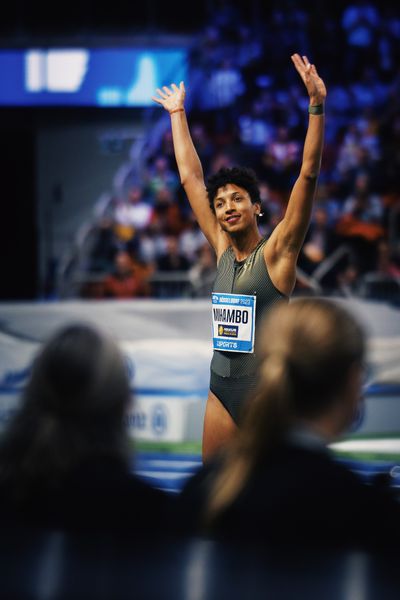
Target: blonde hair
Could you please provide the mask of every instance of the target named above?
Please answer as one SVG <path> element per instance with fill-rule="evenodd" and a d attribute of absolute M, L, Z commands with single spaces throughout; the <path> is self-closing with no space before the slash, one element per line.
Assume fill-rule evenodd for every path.
<path fill-rule="evenodd" d="M 356 363 L 362 363 L 365 350 L 365 338 L 360 326 L 347 311 L 330 301 L 319 299 L 298 299 L 289 304 L 281 303 L 269 312 L 258 332 L 257 352 L 259 363 L 259 382 L 257 392 L 248 402 L 242 425 L 233 441 L 224 454 L 222 466 L 214 480 L 205 515 L 205 524 L 210 526 L 220 513 L 233 502 L 243 488 L 253 470 L 281 441 L 296 418 L 314 418 L 320 416 L 337 401 L 346 383 L 350 368 Z"/>

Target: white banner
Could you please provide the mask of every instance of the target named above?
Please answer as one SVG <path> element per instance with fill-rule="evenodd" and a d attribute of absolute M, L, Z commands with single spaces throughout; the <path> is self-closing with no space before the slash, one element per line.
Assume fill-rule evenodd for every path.
<path fill-rule="evenodd" d="M 127 301 L 35 303 L 0 304 L 0 428 L 5 427 L 18 407 L 19 398 L 28 378 L 33 358 L 43 342 L 60 327 L 70 323 L 88 322 L 104 329 L 115 338 L 125 358 L 132 388 L 135 392 L 135 403 L 127 416 L 127 423 L 130 433 L 138 439 L 160 441 L 181 441 L 201 439 L 203 417 L 209 382 L 209 368 L 212 352 L 210 333 L 210 301 Z M 369 383 L 366 415 L 359 433 L 365 430 L 378 432 L 398 430 L 400 421 L 400 310 L 387 305 L 357 300 L 338 300 L 365 325 L 369 338 Z"/>

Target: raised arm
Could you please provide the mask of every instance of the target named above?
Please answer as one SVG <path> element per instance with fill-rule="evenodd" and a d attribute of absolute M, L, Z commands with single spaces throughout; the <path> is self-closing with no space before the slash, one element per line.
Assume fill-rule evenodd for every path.
<path fill-rule="evenodd" d="M 161 89 L 157 89 L 158 96 L 152 96 L 153 100 L 163 106 L 170 114 L 173 139 L 174 150 L 181 181 L 200 227 L 206 237 L 217 253 L 220 236 L 215 215 L 210 207 L 205 186 L 202 166 L 198 155 L 192 141 L 187 121 L 184 107 L 185 91 L 184 83 L 180 82 L 179 87 L 172 83 L 170 87 L 165 86 Z"/>
<path fill-rule="evenodd" d="M 266 246 L 266 259 L 273 282 L 282 292 L 289 294 L 294 286 L 296 275 L 296 262 L 309 225 L 321 162 L 324 136 L 324 104 L 326 96 L 326 90 L 324 82 L 319 76 L 314 65 L 310 64 L 306 56 L 301 57 L 295 53 L 291 58 L 306 87 L 310 98 L 309 121 L 303 152 L 302 164 L 299 176 L 295 183 L 290 196 L 284 218 L 276 227 Z"/>

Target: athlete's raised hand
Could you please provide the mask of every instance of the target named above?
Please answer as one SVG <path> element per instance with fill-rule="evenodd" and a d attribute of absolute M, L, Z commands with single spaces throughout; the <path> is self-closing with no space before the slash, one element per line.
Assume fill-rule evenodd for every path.
<path fill-rule="evenodd" d="M 307 89 L 310 99 L 310 104 L 322 104 L 325 100 L 327 93 L 324 82 L 317 72 L 315 65 L 310 63 L 306 56 L 300 57 L 299 53 L 291 56 L 293 64 L 300 75 Z"/>
<path fill-rule="evenodd" d="M 185 90 L 184 83 L 180 82 L 179 88 L 176 84 L 172 83 L 171 86 L 163 86 L 161 90 L 159 87 L 156 91 L 158 95 L 156 96 L 152 96 L 152 100 L 153 100 L 165 108 L 164 109 L 170 112 L 184 108 Z"/>

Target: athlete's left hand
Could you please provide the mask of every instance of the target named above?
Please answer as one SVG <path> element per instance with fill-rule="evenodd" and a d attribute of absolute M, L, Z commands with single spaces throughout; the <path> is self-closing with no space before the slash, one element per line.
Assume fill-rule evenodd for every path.
<path fill-rule="evenodd" d="M 327 94 L 326 88 L 324 82 L 317 72 L 315 65 L 310 63 L 306 56 L 300 57 L 300 54 L 292 54 L 291 59 L 296 69 L 300 75 L 307 89 L 310 99 L 310 104 L 313 105 L 323 104 Z"/>

